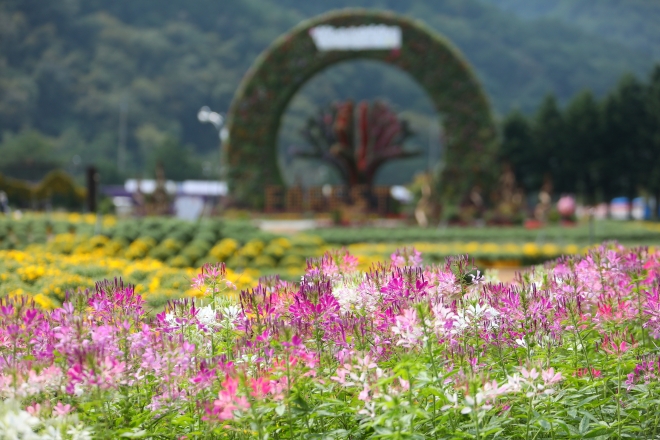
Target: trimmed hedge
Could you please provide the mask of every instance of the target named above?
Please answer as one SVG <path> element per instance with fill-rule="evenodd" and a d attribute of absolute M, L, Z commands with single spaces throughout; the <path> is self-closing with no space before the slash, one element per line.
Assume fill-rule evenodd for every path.
<path fill-rule="evenodd" d="M 435 243 L 456 241 L 497 242 L 506 242 L 573 243 L 581 245 L 590 244 L 591 239 L 596 243 L 608 240 L 616 240 L 626 244 L 653 244 L 660 243 L 660 229 L 654 227 L 653 223 L 635 222 L 601 221 L 595 223 L 593 238 L 591 237 L 588 225 L 580 225 L 573 227 L 548 226 L 542 229 L 532 230 L 514 226 L 508 227 L 484 227 L 480 228 L 460 227 L 451 227 L 435 229 L 415 227 L 385 228 L 362 227 L 358 228 L 331 228 L 314 230 L 312 233 L 331 245 L 347 245 L 357 243 L 397 243 L 428 242 Z"/>

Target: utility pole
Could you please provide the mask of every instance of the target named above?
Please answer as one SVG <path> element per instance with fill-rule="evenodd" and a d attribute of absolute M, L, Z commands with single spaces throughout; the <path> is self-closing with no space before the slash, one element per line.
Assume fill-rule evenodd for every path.
<path fill-rule="evenodd" d="M 119 172 L 125 171 L 126 161 L 126 148 L 127 126 L 128 100 L 125 92 L 121 99 L 119 109 L 119 123 L 118 138 L 117 161 L 117 167 Z"/>
<path fill-rule="evenodd" d="M 99 174 L 94 166 L 88 166 L 86 172 L 87 199 L 87 206 L 88 212 L 92 213 L 96 213 L 97 207 L 97 196 L 99 180 Z"/>
<path fill-rule="evenodd" d="M 440 123 L 436 116 L 429 121 L 428 130 L 428 170 L 432 175 L 435 170 L 439 158 L 440 142 Z"/>

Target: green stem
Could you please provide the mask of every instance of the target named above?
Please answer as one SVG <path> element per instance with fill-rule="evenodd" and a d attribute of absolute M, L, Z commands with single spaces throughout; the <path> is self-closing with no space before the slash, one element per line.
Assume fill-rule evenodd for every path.
<path fill-rule="evenodd" d="M 570 313 L 572 324 L 573 325 L 576 344 L 579 340 L 580 349 L 583 353 L 586 364 L 587 371 L 593 383 L 594 377 L 591 365 L 584 341 L 578 329 L 578 323 L 572 310 Z M 599 402 L 598 407 L 601 419 L 603 417 L 602 406 Z M 575 345 L 576 357 L 577 360 L 577 344 Z M 605 390 L 605 385 L 603 385 L 603 389 Z M 577 361 L 576 362 L 576 369 L 577 367 Z"/>
<path fill-rule="evenodd" d="M 617 438 L 621 439 L 621 358 L 619 355 L 617 363 L 617 395 L 616 397 L 617 401 Z"/>
<path fill-rule="evenodd" d="M 497 345 L 497 350 L 499 359 L 499 363 L 502 371 L 503 378 L 506 379 L 507 374 L 506 373 L 506 367 L 505 367 L 501 344 L 499 342 L 495 345 Z"/>
<path fill-rule="evenodd" d="M 660 416 L 660 413 L 657 413 L 653 427 L 653 430 L 651 438 L 656 438 L 656 433 Z"/>
<path fill-rule="evenodd" d="M 293 439 L 293 425 L 291 417 L 290 401 L 291 395 L 291 383 L 290 368 L 290 364 L 288 356 L 287 357 L 286 365 L 287 371 L 287 417 L 289 426 L 290 434 L 290 438 Z"/>
<path fill-rule="evenodd" d="M 478 410 L 475 406 L 475 410 L 473 411 L 474 415 L 475 425 L 476 434 L 476 438 L 479 439 L 481 438 L 480 430 L 479 415 Z"/>
<path fill-rule="evenodd" d="M 407 368 L 406 370 L 408 378 L 409 384 L 408 396 L 411 414 L 410 421 L 410 432 L 414 434 L 413 425 L 414 419 L 413 414 L 414 416 L 413 394 L 413 378 L 411 374 L 410 375 L 410 370 Z"/>
<path fill-rule="evenodd" d="M 529 398 L 529 402 L 527 415 L 526 426 L 526 432 L 525 439 L 529 440 L 530 422 L 531 422 L 532 410 L 533 406 L 532 404 L 533 400 L 533 396 Z"/>
<path fill-rule="evenodd" d="M 636 278 L 635 283 L 635 289 L 637 298 L 638 306 L 638 317 L 640 330 L 642 334 L 642 347 L 639 348 L 639 353 L 643 352 L 643 347 L 646 347 L 646 333 L 643 326 L 643 315 L 642 302 L 639 285 L 639 280 L 640 279 Z"/>
<path fill-rule="evenodd" d="M 429 354 L 429 358 L 431 362 L 432 374 L 432 382 L 435 386 L 437 379 L 438 374 L 437 369 L 435 357 L 433 356 L 432 339 L 429 335 L 426 323 L 425 315 L 420 313 L 424 332 L 425 336 L 427 340 L 427 347 Z M 436 429 L 436 397 L 433 393 L 433 415 L 432 424 L 433 428 L 434 436 L 437 436 Z"/>

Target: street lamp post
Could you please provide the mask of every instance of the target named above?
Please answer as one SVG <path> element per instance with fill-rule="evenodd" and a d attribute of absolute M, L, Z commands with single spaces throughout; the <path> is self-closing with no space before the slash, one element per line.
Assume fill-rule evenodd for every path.
<path fill-rule="evenodd" d="M 225 119 L 223 115 L 213 111 L 207 106 L 203 106 L 199 111 L 197 115 L 198 119 L 201 123 L 211 123 L 218 131 L 220 143 L 220 176 L 222 181 L 226 181 L 226 177 L 225 154 L 223 145 L 228 136 L 228 132 L 225 126 Z"/>

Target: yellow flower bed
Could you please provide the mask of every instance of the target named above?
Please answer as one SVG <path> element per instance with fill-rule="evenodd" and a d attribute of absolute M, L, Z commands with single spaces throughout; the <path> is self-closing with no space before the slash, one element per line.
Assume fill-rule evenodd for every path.
<path fill-rule="evenodd" d="M 185 296 L 199 296 L 200 292 L 190 288 L 191 279 L 199 272 L 199 268 L 178 269 L 170 267 L 160 261 L 151 259 L 140 259 L 132 261 L 127 259 L 103 256 L 95 252 L 66 255 L 53 253 L 45 251 L 42 246 L 32 246 L 24 251 L 0 251 L 0 297 L 26 295 L 45 308 L 53 308 L 64 300 L 66 292 L 78 289 L 93 289 L 96 282 L 106 279 L 121 278 L 127 282 L 135 285 L 135 289 L 149 302 L 160 305 L 169 299 Z M 255 286 L 259 273 L 249 269 L 240 273 L 227 269 L 227 278 L 241 290 Z"/>
<path fill-rule="evenodd" d="M 200 296 L 199 292 L 190 289 L 190 281 L 200 269 L 187 267 L 196 261 L 198 266 L 204 261 L 225 261 L 230 268 L 239 268 L 240 272 L 228 270 L 228 278 L 240 289 L 252 287 L 260 275 L 277 273 L 288 279 L 296 279 L 305 272 L 306 259 L 319 256 L 336 246 L 327 246 L 319 236 L 300 234 L 266 240 L 253 239 L 241 246 L 239 239 L 226 237 L 205 245 L 194 240 L 190 243 L 179 237 L 167 237 L 158 242 L 150 236 L 139 236 L 131 241 L 120 234 L 113 239 L 103 235 L 92 235 L 94 230 L 90 225 L 114 226 L 117 222 L 116 217 L 73 213 L 52 213 L 50 219 L 85 226 L 69 228 L 67 233 L 49 234 L 45 243 L 29 245 L 22 251 L 12 250 L 0 251 L 0 297 L 8 295 L 29 295 L 45 309 L 58 304 L 65 298 L 66 292 L 79 288 L 93 289 L 96 282 L 105 279 L 121 278 L 132 285 L 155 307 L 172 298 L 184 296 Z M 559 245 L 551 243 L 503 243 L 468 241 L 456 241 L 443 243 L 411 242 L 407 246 L 413 246 L 423 254 L 426 263 L 441 263 L 448 255 L 467 254 L 476 259 L 480 267 L 517 267 L 523 264 L 531 264 L 563 255 L 584 253 L 586 248 L 573 244 Z M 366 271 L 375 263 L 389 260 L 391 254 L 404 245 L 392 243 L 360 243 L 347 246 L 348 251 L 357 257 L 360 270 Z"/>
<path fill-rule="evenodd" d="M 49 217 L 53 220 L 57 220 L 66 221 L 70 223 L 84 223 L 92 225 L 97 223 L 98 219 L 97 215 L 90 213 L 84 214 L 72 212 L 70 213 L 60 212 L 50 213 Z M 102 227 L 110 227 L 116 225 L 118 219 L 113 215 L 104 215 L 101 217 Z M 42 214 L 33 214 L 36 216 L 40 216 Z"/>
<path fill-rule="evenodd" d="M 534 242 L 520 243 L 501 243 L 487 242 L 483 243 L 471 241 L 473 242 L 456 242 L 440 243 L 414 242 L 409 245 L 420 251 L 423 256 L 436 255 L 449 255 L 468 254 L 475 258 L 493 262 L 493 266 L 508 266 L 519 265 L 522 258 L 536 258 L 540 257 L 553 258 L 563 255 L 572 255 L 586 252 L 589 247 L 580 247 L 574 244 L 562 246 L 551 243 L 540 245 Z M 361 269 L 373 262 L 386 258 L 404 245 L 387 243 L 383 244 L 359 243 L 347 246 L 349 252 L 359 257 Z"/>

